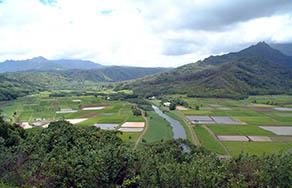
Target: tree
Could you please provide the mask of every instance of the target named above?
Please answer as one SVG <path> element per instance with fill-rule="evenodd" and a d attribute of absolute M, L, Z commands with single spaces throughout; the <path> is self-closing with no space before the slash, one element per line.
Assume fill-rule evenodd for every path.
<path fill-rule="evenodd" d="M 136 116 L 141 116 L 142 114 L 141 110 L 137 109 L 132 109 L 133 115 Z"/>
<path fill-rule="evenodd" d="M 24 129 L 17 124 L 11 124 L 3 120 L 3 117 L 0 116 L 0 137 L 4 139 L 4 146 L 9 147 L 18 145 L 24 139 L 26 138 Z"/>
<path fill-rule="evenodd" d="M 175 110 L 176 108 L 176 104 L 175 103 L 171 103 L 169 107 L 170 110 Z"/>

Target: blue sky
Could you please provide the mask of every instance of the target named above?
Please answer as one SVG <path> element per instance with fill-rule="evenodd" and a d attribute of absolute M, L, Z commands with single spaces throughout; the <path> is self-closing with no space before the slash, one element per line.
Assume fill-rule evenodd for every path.
<path fill-rule="evenodd" d="M 46 5 L 48 4 L 52 4 L 57 3 L 57 0 L 40 0 L 40 2 Z"/>
<path fill-rule="evenodd" d="M 155 66 L 174 67 L 193 62 L 212 55 L 221 54 L 233 51 L 237 51 L 252 44 L 262 41 L 274 43 L 287 43 L 292 42 L 292 0 L 286 0 L 161 0 L 37 0 L 2 0 L 0 7 L 0 62 L 9 59 L 26 59 L 38 56 L 43 56 L 49 59 L 59 59 L 64 58 L 89 60 L 106 65 Z"/>

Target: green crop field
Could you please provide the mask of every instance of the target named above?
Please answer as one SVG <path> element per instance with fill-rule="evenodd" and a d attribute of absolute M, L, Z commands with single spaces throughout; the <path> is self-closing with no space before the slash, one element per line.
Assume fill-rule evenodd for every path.
<path fill-rule="evenodd" d="M 208 125 L 209 128 L 217 135 L 273 135 L 275 134 L 271 132 L 263 129 L 259 127 L 250 125 Z"/>
<path fill-rule="evenodd" d="M 145 121 L 143 117 L 139 116 L 135 116 L 131 115 L 127 120 L 127 122 L 144 122 Z"/>
<path fill-rule="evenodd" d="M 247 124 L 243 125 L 223 125 L 221 124 L 207 125 L 210 130 L 216 135 L 241 135 L 270 136 L 274 142 L 262 143 L 255 143 L 223 142 L 229 149 L 233 155 L 238 154 L 241 150 L 255 154 L 262 154 L 265 150 L 268 154 L 282 148 L 286 151 L 290 148 L 291 136 L 280 136 L 257 126 L 262 125 L 279 125 L 292 126 L 292 112 L 280 111 L 273 110 L 274 107 L 289 107 L 289 104 L 283 104 L 292 102 L 292 96 L 253 96 L 243 100 L 220 99 L 212 98 L 190 98 L 185 95 L 167 95 L 162 98 L 167 99 L 179 98 L 187 103 L 190 110 L 166 112 L 167 115 L 177 120 L 184 126 L 188 140 L 192 141 L 191 134 L 187 126 L 183 120 L 179 115 L 185 116 L 189 115 L 206 116 L 224 116 L 237 119 Z M 17 122 L 22 121 L 33 122 L 37 119 L 54 121 L 64 119 L 71 119 L 88 118 L 88 120 L 81 122 L 75 125 L 85 127 L 92 126 L 96 123 L 100 123 L 121 124 L 125 122 L 145 122 L 144 118 L 140 116 L 134 116 L 132 110 L 132 106 L 137 106 L 137 104 L 119 100 L 105 100 L 105 97 L 99 96 L 79 96 L 57 97 L 49 97 L 50 92 L 41 92 L 43 93 L 24 97 L 8 102 L 1 102 L 1 108 L 6 120 Z M 173 138 L 174 133 L 169 123 L 153 111 L 148 112 L 149 128 L 143 138 L 148 143 L 156 142 Z M 215 139 L 206 129 L 200 126 L 192 128 L 196 133 L 201 144 L 208 149 L 219 154 L 226 154 L 226 153 L 219 140 Z M 124 141 L 129 142 L 132 147 L 141 133 L 124 133 L 118 136 Z M 109 104 L 105 108 L 98 110 L 82 110 L 83 105 L 97 105 L 100 104 Z M 78 110 L 74 113 L 68 113 L 58 114 L 55 112 L 63 109 L 69 109 Z M 146 100 L 160 107 L 161 100 Z M 27 132 L 34 132 L 39 131 L 43 128 L 38 128 L 28 129 Z M 170 108 L 161 106 L 161 109 L 166 111 Z M 264 147 L 257 152 L 256 148 Z M 71 100 L 80 100 L 80 102 L 74 102 Z M 195 110 L 196 106 L 199 106 L 199 110 Z M 59 91 L 69 93 L 72 91 Z M 108 93 L 113 92 L 108 89 Z M 138 147 L 142 147 L 141 142 Z M 127 94 L 132 92 L 125 91 Z"/>
<path fill-rule="evenodd" d="M 239 126 L 233 125 L 208 125 L 209 128 L 217 135 L 240 135 L 240 133 L 238 127 Z"/>
<path fill-rule="evenodd" d="M 251 102 L 257 101 L 255 102 L 261 104 L 266 104 L 267 102 L 272 103 L 270 102 L 277 103 L 292 103 L 292 99 L 291 96 L 287 95 L 268 95 L 264 96 L 250 96 L 250 97 L 244 101 Z"/>
<path fill-rule="evenodd" d="M 267 154 L 271 154 L 279 152 L 285 152 L 291 149 L 292 147 L 292 142 L 288 143 L 274 142 L 222 142 L 229 150 L 233 156 L 237 156 L 238 155 L 242 152 L 250 154 L 259 155 Z"/>
<path fill-rule="evenodd" d="M 224 149 L 220 144 L 218 140 L 217 140 L 204 128 L 200 126 L 195 126 L 193 128 L 198 137 L 201 144 L 206 148 L 219 154 L 225 155 L 226 153 Z"/>
<path fill-rule="evenodd" d="M 118 136 L 125 142 L 129 142 L 133 147 L 135 143 L 141 133 L 119 133 Z"/>
<path fill-rule="evenodd" d="M 249 117 L 243 116 L 236 116 L 235 118 L 239 119 L 240 120 L 249 124 L 250 125 L 292 125 L 291 122 L 292 124 L 292 122 L 287 121 L 283 122 L 285 121 L 278 121 L 267 116 L 259 116 L 253 117 L 247 116 Z"/>
<path fill-rule="evenodd" d="M 121 124 L 126 121 L 128 117 L 126 116 L 116 116 L 118 115 L 110 116 L 101 115 L 99 116 L 94 117 L 82 122 L 81 122 L 76 125 L 85 126 L 92 126 L 97 123 L 103 123 L 108 124 L 106 123 L 113 124 Z"/>
<path fill-rule="evenodd" d="M 214 112 L 210 111 L 196 110 L 187 110 L 185 111 L 181 111 L 186 115 L 214 115 Z"/>
<path fill-rule="evenodd" d="M 149 112 L 148 115 L 149 127 L 147 132 L 146 133 L 143 137 L 144 141 L 145 139 L 147 143 L 158 142 L 156 141 L 167 140 L 173 138 L 174 134 L 170 125 L 169 122 L 164 119 L 154 112 Z"/>
<path fill-rule="evenodd" d="M 242 133 L 244 135 L 273 135 L 275 134 L 270 131 L 265 130 L 257 126 L 247 125 L 238 125 L 238 128 L 241 134 Z"/>

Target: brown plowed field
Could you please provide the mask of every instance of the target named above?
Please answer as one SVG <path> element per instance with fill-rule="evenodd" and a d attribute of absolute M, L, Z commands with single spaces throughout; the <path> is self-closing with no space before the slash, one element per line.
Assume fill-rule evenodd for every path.
<path fill-rule="evenodd" d="M 79 118 L 89 118 L 94 117 L 100 114 L 101 113 L 92 113 L 85 115 Z"/>

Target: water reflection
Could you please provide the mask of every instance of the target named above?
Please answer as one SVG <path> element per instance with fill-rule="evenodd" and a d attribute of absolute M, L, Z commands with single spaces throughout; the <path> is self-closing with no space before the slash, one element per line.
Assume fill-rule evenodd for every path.
<path fill-rule="evenodd" d="M 178 138 L 187 139 L 184 127 L 182 126 L 180 122 L 170 117 L 165 114 L 157 107 L 153 105 L 152 106 L 152 107 L 157 114 L 164 118 L 169 122 L 173 129 L 172 129 L 174 133 L 174 138 L 176 139 Z"/>

